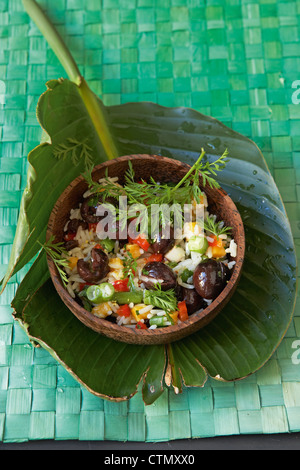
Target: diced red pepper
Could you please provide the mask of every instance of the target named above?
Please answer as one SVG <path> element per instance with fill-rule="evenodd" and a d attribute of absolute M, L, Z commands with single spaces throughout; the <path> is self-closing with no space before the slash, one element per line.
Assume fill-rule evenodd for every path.
<path fill-rule="evenodd" d="M 130 279 L 126 278 L 122 280 L 118 280 L 113 283 L 113 285 L 115 289 L 115 291 L 120 292 L 129 292 L 130 290 L 128 284 L 129 280 Z"/>
<path fill-rule="evenodd" d="M 89 223 L 89 231 L 93 231 L 96 232 L 97 227 L 98 223 Z"/>
<path fill-rule="evenodd" d="M 136 326 L 136 329 L 147 329 L 147 326 L 142 322 L 138 322 Z"/>
<path fill-rule="evenodd" d="M 94 248 L 103 250 L 103 248 L 100 244 L 96 244 L 94 247 Z"/>
<path fill-rule="evenodd" d="M 183 301 L 178 303 L 178 308 L 179 312 L 178 314 L 180 321 L 184 321 L 188 319 L 188 313 L 186 303 L 187 302 Z"/>
<path fill-rule="evenodd" d="M 213 238 L 213 241 L 208 240 L 208 242 L 209 246 L 214 247 L 214 246 L 221 247 L 223 246 L 222 240 L 216 236 L 214 235 L 209 237 L 209 238 Z"/>
<path fill-rule="evenodd" d="M 148 241 L 145 236 L 140 235 L 138 238 L 134 239 L 129 239 L 130 243 L 132 243 L 136 244 L 145 251 L 149 251 L 148 250 L 150 246 L 150 243 Z"/>
<path fill-rule="evenodd" d="M 147 259 L 147 263 L 150 262 L 162 262 L 163 258 L 163 255 L 161 254 L 154 254 L 150 255 Z"/>
<path fill-rule="evenodd" d="M 120 306 L 118 310 L 117 311 L 117 315 L 126 317 L 130 317 L 131 313 L 131 309 L 130 309 L 129 305 L 125 304 L 127 305 L 124 305 Z"/>
<path fill-rule="evenodd" d="M 75 240 L 74 239 L 76 235 L 76 232 L 67 232 L 64 236 L 64 240 L 67 241 Z"/>

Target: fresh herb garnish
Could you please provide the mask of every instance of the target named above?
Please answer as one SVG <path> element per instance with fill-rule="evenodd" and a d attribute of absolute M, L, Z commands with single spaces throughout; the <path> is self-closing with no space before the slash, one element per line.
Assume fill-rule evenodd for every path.
<path fill-rule="evenodd" d="M 112 252 L 114 250 L 115 246 L 115 241 L 110 239 L 111 238 L 108 238 L 101 240 L 101 246 L 108 252 Z"/>
<path fill-rule="evenodd" d="M 212 162 L 206 161 L 204 164 L 203 160 L 206 153 L 203 149 L 201 155 L 185 176 L 181 180 L 180 182 L 173 186 L 168 183 L 158 183 L 151 176 L 148 183 L 145 180 L 135 181 L 135 174 L 131 160 L 128 163 L 128 168 L 125 174 L 125 182 L 123 186 L 111 181 L 107 173 L 103 184 L 93 181 L 91 174 L 92 167 L 88 168 L 84 176 L 92 192 L 101 192 L 104 200 L 107 197 L 113 197 L 117 198 L 125 195 L 128 199 L 128 204 L 142 203 L 150 207 L 152 204 L 181 204 L 190 203 L 193 198 L 199 203 L 202 192 L 199 186 L 199 173 L 202 175 L 204 187 L 207 183 L 212 187 L 220 188 L 220 184 L 214 178 L 218 172 L 224 169 L 228 160 L 226 158 L 228 155 L 227 149 L 216 161 Z"/>
<path fill-rule="evenodd" d="M 165 311 L 167 316 L 169 320 L 173 323 L 173 321 L 169 314 L 177 310 L 177 303 L 178 303 L 174 289 L 170 289 L 166 291 L 163 291 L 159 282 L 153 286 L 153 289 L 149 290 L 145 290 L 144 295 L 144 303 L 148 305 L 152 305 Z"/>
<path fill-rule="evenodd" d="M 218 237 L 221 235 L 226 234 L 232 230 L 232 228 L 230 227 L 225 227 L 223 223 L 224 222 L 218 222 L 216 221 L 214 216 L 208 216 L 204 221 L 204 229 L 209 232 Z"/>
<path fill-rule="evenodd" d="M 68 251 L 64 248 L 63 243 L 59 242 L 60 243 L 54 243 L 55 236 L 52 236 L 46 243 L 40 244 L 45 251 L 52 259 L 57 269 L 63 283 L 64 287 L 66 287 L 68 283 L 67 275 L 63 268 L 70 266 L 68 260 L 64 257 L 68 255 Z"/>
<path fill-rule="evenodd" d="M 80 142 L 74 138 L 68 138 L 66 143 L 60 144 L 55 147 L 54 146 L 53 155 L 56 159 L 60 159 L 65 160 L 69 155 L 71 158 L 71 160 L 74 166 L 78 164 L 80 160 L 84 159 L 85 165 L 87 166 L 91 166 L 93 162 L 92 149 L 87 145 L 85 141 Z"/>
<path fill-rule="evenodd" d="M 180 277 L 181 277 L 182 281 L 185 283 L 187 283 L 188 279 L 193 275 L 193 271 L 190 270 L 186 268 L 183 272 Z"/>
<path fill-rule="evenodd" d="M 171 269 L 175 268 L 178 264 L 178 263 L 177 261 L 173 262 L 175 261 L 170 261 L 165 264 L 171 268 Z"/>
<path fill-rule="evenodd" d="M 183 205 L 191 203 L 194 199 L 199 205 L 203 193 L 200 187 L 200 176 L 202 176 L 203 186 L 207 184 L 211 187 L 219 188 L 220 186 L 215 177 L 218 171 L 223 170 L 226 165 L 228 153 L 226 149 L 223 155 L 213 162 L 203 161 L 206 153 L 202 148 L 201 154 L 195 163 L 181 180 L 176 184 L 164 183 L 156 182 L 151 175 L 148 182 L 142 179 L 136 181 L 134 169 L 131 160 L 128 161 L 128 168 L 125 174 L 125 181 L 123 186 L 110 180 L 107 170 L 103 183 L 95 182 L 92 177 L 92 166 L 86 169 L 84 176 L 92 193 L 100 193 L 104 202 L 108 197 L 118 199 L 122 196 L 127 196 L 127 203 L 129 207 L 134 207 L 135 204 L 144 205 L 148 213 L 148 220 L 152 220 L 152 233 L 156 233 L 159 227 L 155 226 L 160 223 L 163 227 L 168 223 L 173 223 L 174 220 L 181 220 L 184 216 Z M 130 211 L 122 215 L 123 208 L 116 208 L 117 220 L 122 221 L 120 225 L 122 229 L 125 227 L 127 219 L 133 218 Z M 172 214 L 168 210 L 166 214 L 161 208 L 164 204 L 172 208 Z M 146 218 L 142 217 L 138 224 L 146 224 Z M 149 229 L 143 225 L 140 229 L 143 233 Z"/>
<path fill-rule="evenodd" d="M 86 181 L 88 185 L 89 190 L 94 194 L 99 193 L 101 194 L 101 200 L 105 201 L 108 197 L 117 199 L 121 196 L 125 196 L 126 194 L 123 187 L 119 184 L 115 182 L 111 181 L 108 175 L 108 170 L 106 169 L 104 180 L 102 183 L 93 180 L 92 175 L 93 165 L 86 165 L 86 170 L 83 176 Z"/>
<path fill-rule="evenodd" d="M 205 187 L 207 182 L 210 187 L 220 188 L 220 184 L 216 180 L 214 177 L 217 176 L 217 172 L 222 171 L 226 166 L 229 160 L 227 159 L 228 155 L 228 150 L 226 149 L 223 154 L 216 160 L 212 162 L 206 161 L 206 163 L 203 163 L 203 159 L 205 155 L 204 150 L 196 163 L 197 167 L 197 171 L 201 173 L 203 180 L 203 184 Z"/>
<path fill-rule="evenodd" d="M 137 262 L 135 258 L 134 259 L 131 253 L 127 251 L 125 256 L 123 260 L 123 277 L 124 279 L 128 278 L 129 280 L 128 284 L 129 284 L 131 292 L 132 291 L 136 290 L 136 285 L 135 287 L 134 281 L 135 273 L 137 269 Z"/>

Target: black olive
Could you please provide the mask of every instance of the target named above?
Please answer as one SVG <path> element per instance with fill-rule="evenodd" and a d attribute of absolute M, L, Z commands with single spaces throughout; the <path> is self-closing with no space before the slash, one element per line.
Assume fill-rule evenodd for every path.
<path fill-rule="evenodd" d="M 91 262 L 85 261 L 82 259 L 79 260 L 77 264 L 77 270 L 80 277 L 85 281 L 89 283 L 97 283 L 103 279 L 107 275 L 109 271 L 109 265 L 108 267 L 109 260 L 107 254 L 100 249 L 93 248 L 91 252 Z"/>
<path fill-rule="evenodd" d="M 117 323 L 117 321 L 116 317 L 113 316 L 113 315 L 109 315 L 105 318 L 108 322 L 113 323 Z"/>
<path fill-rule="evenodd" d="M 94 193 L 93 195 L 92 195 L 85 199 L 81 206 L 80 211 L 83 220 L 87 222 L 88 223 L 98 223 L 101 219 L 100 217 L 96 216 L 96 212 L 98 204 L 97 197 Z"/>
<path fill-rule="evenodd" d="M 164 254 L 168 252 L 174 246 L 175 242 L 174 235 L 174 231 L 172 227 L 170 227 L 170 236 L 165 238 L 163 233 L 164 231 L 162 228 L 153 240 L 153 242 L 151 246 L 154 253 Z M 167 234 L 168 233 L 168 229 L 165 229 Z"/>
<path fill-rule="evenodd" d="M 64 244 L 66 250 L 69 251 L 79 246 L 79 244 L 77 240 L 67 240 L 69 241 L 65 241 Z"/>
<path fill-rule="evenodd" d="M 225 287 L 230 277 L 230 269 L 221 262 L 210 259 L 204 261 L 199 264 L 195 270 L 193 277 L 193 281 L 195 288 L 198 293 L 202 298 L 210 300 L 214 300 L 221 292 Z"/>
<path fill-rule="evenodd" d="M 80 225 L 84 230 L 88 229 L 88 223 L 79 219 L 71 219 L 68 224 L 67 227 L 67 232 L 69 232 L 76 233 Z"/>
<path fill-rule="evenodd" d="M 144 267 L 142 271 L 143 278 L 143 282 L 145 286 L 145 288 L 150 290 L 153 289 L 156 283 L 159 282 L 163 291 L 175 288 L 177 283 L 177 279 L 176 276 L 170 267 L 161 262 L 148 262 Z"/>
<path fill-rule="evenodd" d="M 190 315 L 201 309 L 206 308 L 207 304 L 203 298 L 199 295 L 195 289 L 190 289 L 182 287 L 180 295 L 180 299 L 181 301 L 185 301 L 187 308 L 188 314 Z"/>
<path fill-rule="evenodd" d="M 101 200 L 101 195 L 97 194 L 92 194 L 84 200 L 81 206 L 80 211 L 83 220 L 88 223 L 93 224 L 97 223 L 103 219 L 107 215 L 106 213 L 102 216 L 97 216 L 96 213 L 98 206 L 102 204 L 108 204 L 115 205 L 117 201 L 113 198 L 106 198 L 106 201 Z"/>

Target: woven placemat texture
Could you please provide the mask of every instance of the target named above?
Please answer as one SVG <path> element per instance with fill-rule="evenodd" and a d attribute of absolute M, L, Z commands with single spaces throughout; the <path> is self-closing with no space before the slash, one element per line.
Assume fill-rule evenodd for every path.
<path fill-rule="evenodd" d="M 132 101 L 153 101 L 165 106 L 187 106 L 214 117 L 255 141 L 263 152 L 283 198 L 293 231 L 296 247 L 300 251 L 300 95 L 295 87 L 300 79 L 300 0 L 250 0 L 69 0 L 41 1 L 71 49 L 82 72 L 95 92 L 101 96 L 106 104 L 117 104 Z M 18 324 L 12 321 L 10 304 L 18 283 L 26 272 L 26 267 L 12 279 L 0 300 L 0 441 L 11 442 L 44 439 L 158 441 L 243 434 L 282 433 L 300 431 L 300 306 L 298 301 L 293 321 L 283 342 L 269 362 L 259 371 L 243 381 L 227 384 L 209 380 L 203 389 L 187 389 L 179 396 L 167 391 L 153 405 L 145 407 L 139 392 L 130 402 L 112 403 L 98 398 L 83 389 L 44 349 L 34 349 Z M 39 143 L 41 131 L 36 119 L 35 108 L 47 80 L 66 75 L 59 63 L 23 9 L 21 0 L 0 0 L 0 275 L 5 274 L 16 226 L 21 195 L 26 183 L 27 153 Z"/>

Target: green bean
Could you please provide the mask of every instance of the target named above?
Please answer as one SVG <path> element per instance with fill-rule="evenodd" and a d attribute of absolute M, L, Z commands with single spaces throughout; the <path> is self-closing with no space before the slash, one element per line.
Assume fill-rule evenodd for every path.
<path fill-rule="evenodd" d="M 133 291 L 131 292 L 115 292 L 113 299 L 114 300 L 120 305 L 128 304 L 132 303 L 134 304 L 138 304 L 143 302 L 143 291 Z"/>
<path fill-rule="evenodd" d="M 93 303 L 98 304 L 112 300 L 114 296 L 115 292 L 115 290 L 112 284 L 108 283 L 101 283 L 103 284 L 89 286 L 86 292 L 87 299 Z"/>
<path fill-rule="evenodd" d="M 169 326 L 166 324 L 168 321 L 168 320 L 166 316 L 154 316 L 149 320 L 150 326 L 156 325 L 158 327 Z"/>

